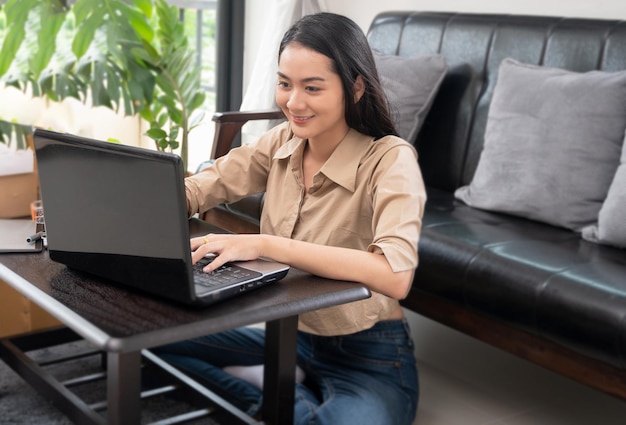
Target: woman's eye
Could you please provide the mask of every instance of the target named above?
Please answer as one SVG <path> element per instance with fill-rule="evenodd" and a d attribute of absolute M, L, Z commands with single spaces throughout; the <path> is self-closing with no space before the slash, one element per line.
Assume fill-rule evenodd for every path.
<path fill-rule="evenodd" d="M 320 88 L 316 87 L 309 86 L 305 88 L 307 89 L 305 90 L 312 92 L 316 92 L 320 91 Z"/>
<path fill-rule="evenodd" d="M 277 86 L 282 88 L 286 88 L 290 86 L 289 85 L 287 82 L 282 81 L 278 81 Z"/>

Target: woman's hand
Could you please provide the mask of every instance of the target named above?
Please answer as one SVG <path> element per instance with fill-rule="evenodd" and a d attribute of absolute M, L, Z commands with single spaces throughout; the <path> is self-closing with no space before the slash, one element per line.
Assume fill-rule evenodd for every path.
<path fill-rule="evenodd" d="M 243 235 L 221 234 L 208 234 L 202 237 L 198 237 L 190 239 L 190 244 L 192 252 L 192 261 L 194 264 L 203 257 L 209 254 L 215 254 L 216 258 L 202 270 L 206 272 L 210 272 L 218 268 L 227 262 L 250 260 L 254 260 L 263 255 L 263 243 L 262 238 L 258 235 Z"/>

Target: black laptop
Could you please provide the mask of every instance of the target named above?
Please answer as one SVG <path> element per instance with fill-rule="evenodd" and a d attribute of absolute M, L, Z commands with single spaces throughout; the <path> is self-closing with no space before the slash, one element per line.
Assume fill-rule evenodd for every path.
<path fill-rule="evenodd" d="M 190 244 L 190 224 L 201 231 L 202 221 L 187 218 L 184 182 L 184 168 L 179 155 L 37 129 L 34 132 L 34 143 L 42 197 L 47 240 L 50 258 L 71 268 L 83 271 L 168 299 L 188 304 L 210 304 L 274 282 L 284 277 L 290 268 L 286 265 L 265 259 L 230 263 L 210 274 L 202 272 L 201 267 L 209 261 L 209 257 L 192 267 Z"/>

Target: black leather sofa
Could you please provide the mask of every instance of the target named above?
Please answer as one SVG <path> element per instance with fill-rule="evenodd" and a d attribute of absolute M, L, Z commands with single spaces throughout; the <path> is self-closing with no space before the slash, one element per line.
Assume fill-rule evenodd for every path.
<path fill-rule="evenodd" d="M 611 71 L 626 70 L 626 22 L 525 16 L 408 12 L 385 12 L 375 17 L 367 34 L 372 47 L 384 53 L 398 55 L 441 53 L 447 58 L 448 71 L 423 126 L 414 143 L 419 153 L 419 161 L 428 188 L 428 197 L 419 249 L 420 260 L 411 292 L 403 302 L 405 307 L 516 355 L 613 395 L 626 399 L 626 251 L 585 241 L 576 232 L 521 218 L 471 208 L 453 198 L 455 189 L 470 182 L 476 169 L 483 144 L 487 118 L 497 68 L 502 58 L 511 57 L 580 72 L 597 69 Z M 208 213 L 207 218 L 235 231 L 254 232 L 262 199 L 255 197 Z M 246 120 L 275 118 L 277 113 L 225 113 L 216 115 L 215 155 L 219 156 L 228 150 L 235 134 Z"/>

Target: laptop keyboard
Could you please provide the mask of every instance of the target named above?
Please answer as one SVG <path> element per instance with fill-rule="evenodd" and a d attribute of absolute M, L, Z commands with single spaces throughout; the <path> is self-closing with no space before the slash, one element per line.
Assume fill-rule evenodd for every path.
<path fill-rule="evenodd" d="M 204 257 L 193 265 L 194 280 L 196 284 L 205 287 L 212 287 L 243 282 L 253 278 L 262 276 L 262 274 L 258 272 L 240 267 L 231 263 L 227 263 L 210 273 L 206 273 L 202 269 L 214 259 L 214 257 Z"/>

